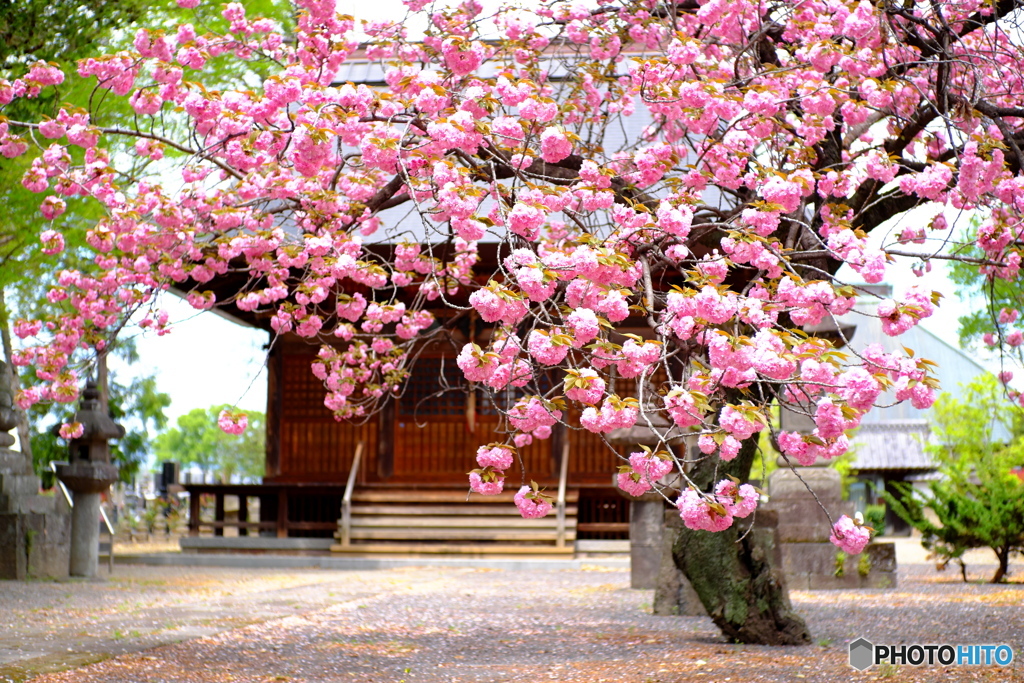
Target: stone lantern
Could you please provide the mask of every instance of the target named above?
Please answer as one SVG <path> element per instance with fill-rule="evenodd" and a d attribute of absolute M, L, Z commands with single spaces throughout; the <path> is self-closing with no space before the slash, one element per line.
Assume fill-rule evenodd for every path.
<path fill-rule="evenodd" d="M 109 439 L 124 437 L 125 429 L 100 409 L 99 392 L 95 383 L 91 380 L 86 387 L 80 407 L 73 420 L 83 426 L 82 436 L 71 440 L 69 446 L 69 463 L 57 467 L 57 476 L 73 494 L 74 506 L 72 516 L 70 571 L 71 576 L 94 577 L 98 573 L 100 497 L 118 477 L 118 469 L 111 463 Z"/>

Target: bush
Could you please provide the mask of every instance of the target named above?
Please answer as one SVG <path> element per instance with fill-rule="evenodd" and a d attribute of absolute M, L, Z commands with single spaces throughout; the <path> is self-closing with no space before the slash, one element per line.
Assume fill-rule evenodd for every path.
<path fill-rule="evenodd" d="M 866 506 L 864 514 L 866 524 L 875 530 L 876 535 L 880 535 L 884 534 L 886 526 L 886 505 L 871 504 Z"/>

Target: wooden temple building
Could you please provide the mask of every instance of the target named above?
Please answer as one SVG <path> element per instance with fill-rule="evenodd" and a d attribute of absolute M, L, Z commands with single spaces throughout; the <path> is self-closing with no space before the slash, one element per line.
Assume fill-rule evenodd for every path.
<path fill-rule="evenodd" d="M 572 553 L 574 541 L 628 539 L 629 505 L 611 482 L 622 461 L 599 436 L 577 428 L 556 428 L 550 440 L 536 441 L 520 452 L 526 465 L 525 484 L 534 480 L 559 500 L 559 514 L 540 520 L 521 520 L 511 500 L 523 474 L 516 468 L 506 473 L 506 495 L 489 498 L 469 494 L 467 472 L 474 468 L 477 446 L 505 438 L 494 434 L 501 416 L 481 388 L 473 396 L 454 359 L 467 340 L 485 344 L 492 329 L 464 312 L 435 309 L 440 324 L 448 330 L 447 338 L 421 350 L 403 395 L 362 424 L 338 422 L 324 405 L 325 387 L 309 370 L 319 346 L 292 334 L 270 338 L 265 483 L 252 486 L 191 485 L 193 519 L 191 548 L 213 548 L 227 526 L 236 525 L 253 549 L 275 537 L 283 549 L 287 539 L 320 539 L 305 544 L 341 552 L 442 551 L 475 552 L 515 552 L 529 547 L 532 552 Z M 636 114 L 609 128 L 603 144 L 609 149 L 622 148 L 641 138 L 641 131 L 653 121 L 645 108 L 639 107 Z M 344 63 L 334 80 L 379 87 L 385 83 L 381 65 L 354 57 Z M 483 285 L 505 255 L 497 242 L 479 242 L 478 278 Z M 402 227 L 397 232 L 423 236 L 419 220 L 409 220 L 408 207 L 398 206 L 379 213 L 385 225 Z M 221 302 L 249 285 L 244 274 L 229 274 L 196 287 L 214 290 Z M 228 307 L 221 312 L 242 323 L 270 331 L 269 316 Z M 214 520 L 198 523 L 200 494 L 216 498 Z M 238 496 L 238 522 L 225 515 L 225 496 Z M 636 395 L 634 380 L 618 380 L 615 392 L 622 396 Z M 623 331 L 651 336 L 646 321 L 639 318 Z M 395 247 L 384 239 L 371 247 L 387 257 Z M 566 77 L 563 65 L 552 60 L 551 79 Z M 654 285 L 667 288 L 674 273 L 661 273 Z M 362 290 L 367 299 L 391 297 L 394 291 L 373 292 Z M 253 496 L 261 501 L 258 521 L 249 514 Z M 408 302 L 414 291 L 398 294 Z M 215 540 L 201 539 L 213 529 Z M 568 415 L 571 426 L 579 415 Z"/>
<path fill-rule="evenodd" d="M 463 345 L 471 340 L 485 346 L 493 328 L 468 312 L 435 310 L 445 333 L 420 351 L 400 398 L 390 400 L 382 411 L 359 423 L 336 420 L 324 403 L 325 387 L 310 371 L 320 343 L 290 334 L 273 336 L 268 358 L 268 391 L 265 476 L 261 484 L 190 484 L 185 486 L 191 497 L 191 537 L 181 540 L 184 551 L 263 550 L 328 550 L 352 553 L 513 553 L 572 554 L 577 540 L 628 539 L 629 503 L 613 485 L 614 473 L 623 460 L 597 435 L 577 427 L 578 414 L 568 416 L 569 428 L 557 424 L 549 440 L 537 440 L 519 451 L 528 471 L 522 474 L 516 464 L 506 474 L 506 493 L 491 498 L 469 493 L 467 473 L 474 467 L 477 446 L 493 441 L 504 441 L 504 434 L 496 434 L 501 418 L 484 387 L 470 388 L 454 359 Z M 521 519 L 511 499 L 523 480 L 538 482 L 556 502 L 556 511 L 539 520 Z M 222 312 L 238 322 L 270 331 L 270 316 L 229 307 Z M 230 275 L 202 286 L 225 300 L 244 283 Z M 499 244 L 480 244 L 481 278 L 497 263 Z M 618 380 L 615 390 L 621 396 L 635 395 L 635 380 Z M 214 514 L 202 518 L 202 497 L 214 498 Z M 508 390 L 503 398 L 511 405 L 523 390 Z M 637 319 L 635 332 L 650 334 L 644 321 Z M 228 512 L 237 501 L 237 515 Z M 547 381 L 561 383 L 561 375 Z M 392 296 L 393 289 L 377 296 Z"/>

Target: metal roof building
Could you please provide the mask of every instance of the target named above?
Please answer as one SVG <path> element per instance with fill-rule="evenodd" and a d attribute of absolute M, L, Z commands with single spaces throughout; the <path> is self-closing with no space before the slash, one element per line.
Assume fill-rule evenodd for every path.
<path fill-rule="evenodd" d="M 930 437 L 930 411 L 916 408 L 908 400 L 897 404 L 891 394 L 888 400 L 882 399 L 884 407 L 870 411 L 864 418 L 852 441 L 855 451 L 853 469 L 859 471 L 927 471 L 936 467 L 924 449 Z M 913 351 L 915 355 L 937 363 L 934 374 L 941 384 L 941 391 L 958 398 L 962 387 L 978 376 L 990 371 L 956 345 L 957 333 L 954 328 L 941 335 L 917 325 L 899 337 L 890 337 L 884 333 L 876 311 L 879 298 L 859 301 L 854 310 L 840 319 L 840 324 L 857 326 L 848 346 L 851 351 L 859 352 L 871 344 L 878 344 L 887 352 L 900 352 L 904 346 Z M 889 287 L 878 287 L 878 294 L 889 296 Z M 1009 434 L 999 433 L 994 438 L 1009 438 Z"/>

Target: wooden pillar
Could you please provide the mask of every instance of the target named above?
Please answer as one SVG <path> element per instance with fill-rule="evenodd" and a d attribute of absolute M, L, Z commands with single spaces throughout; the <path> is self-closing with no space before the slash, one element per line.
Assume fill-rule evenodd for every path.
<path fill-rule="evenodd" d="M 564 424 L 556 423 L 552 428 L 552 433 L 549 440 L 550 448 L 550 455 L 552 464 L 551 473 L 556 476 L 559 474 L 565 445 L 568 443 L 570 435 L 568 429 Z"/>
<path fill-rule="evenodd" d="M 215 493 L 215 522 L 222 523 L 225 521 L 225 516 L 224 493 L 219 491 Z M 224 530 L 223 526 L 216 526 L 214 530 L 214 536 L 224 536 Z"/>
<path fill-rule="evenodd" d="M 394 472 L 394 449 L 395 441 L 394 436 L 396 425 L 396 399 L 391 397 L 379 414 L 377 446 L 377 475 L 382 481 L 390 478 Z"/>
<path fill-rule="evenodd" d="M 265 424 L 266 433 L 265 438 L 265 479 L 273 479 L 281 474 L 281 423 L 283 415 L 283 389 L 285 380 L 282 344 L 278 341 L 270 348 L 267 361 L 268 377 L 267 409 Z"/>
<path fill-rule="evenodd" d="M 280 488 L 277 498 L 278 503 L 277 512 L 277 518 L 276 533 L 278 538 L 288 538 L 288 494 L 286 488 Z"/>
<path fill-rule="evenodd" d="M 189 528 L 189 536 L 194 537 L 199 536 L 200 519 L 201 511 L 201 495 L 197 492 L 190 492 L 190 496 Z"/>
<path fill-rule="evenodd" d="M 239 499 L 238 517 L 239 525 L 239 536 L 249 536 L 249 531 L 248 526 L 243 526 L 249 522 L 248 507 L 248 496 L 240 493 L 238 497 Z"/>

